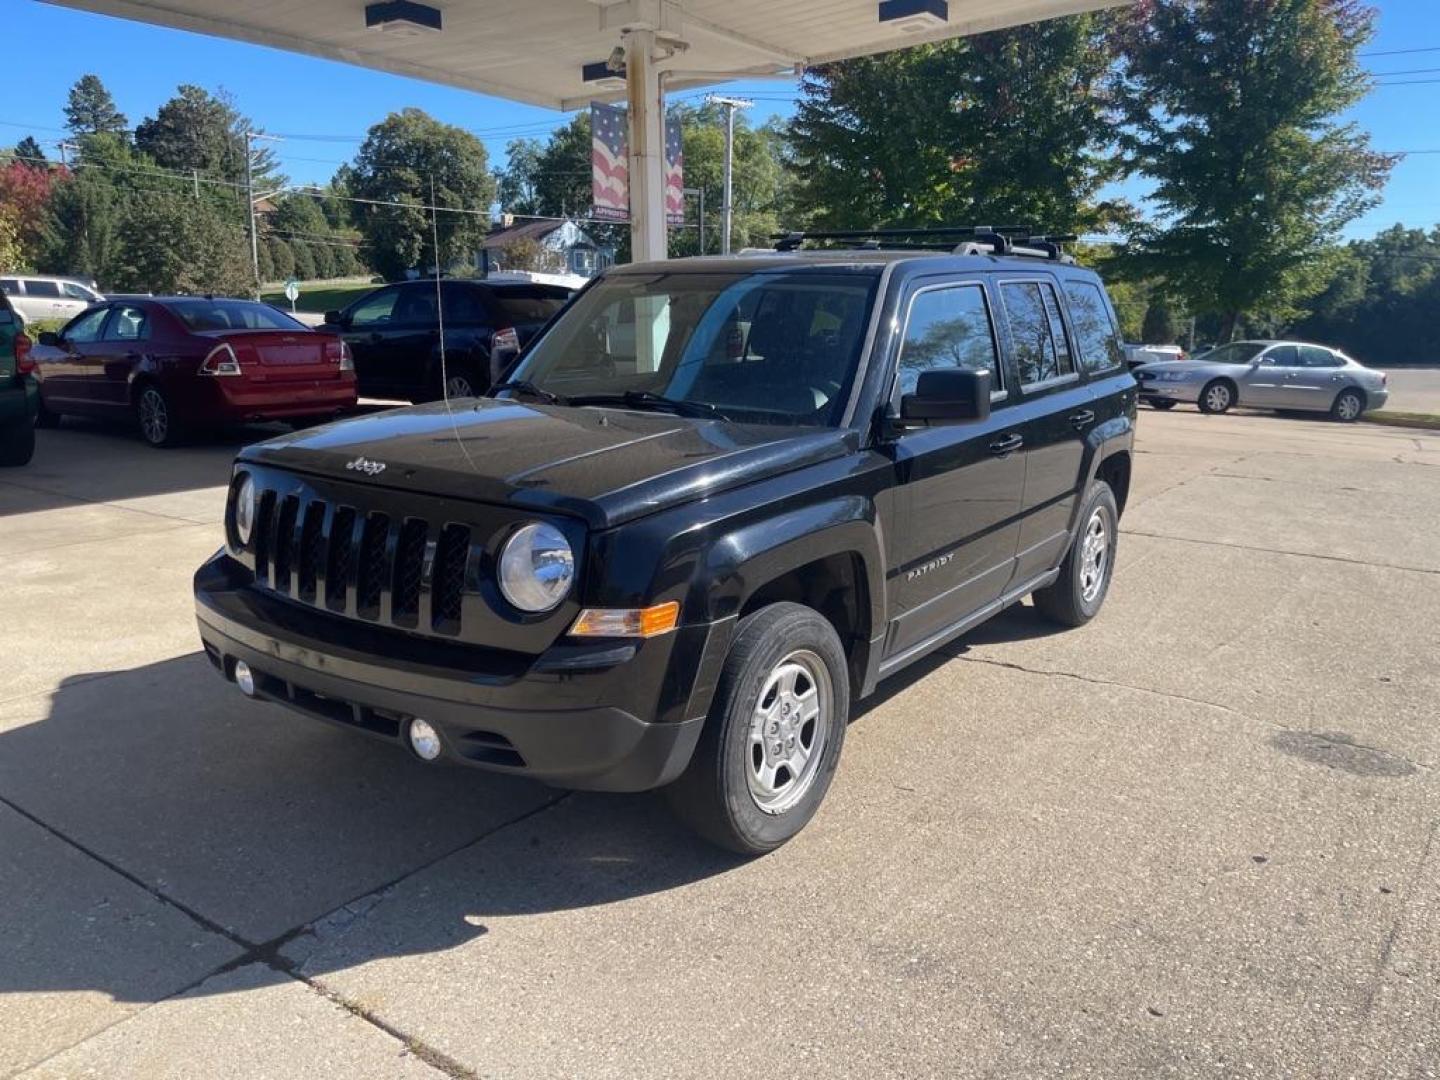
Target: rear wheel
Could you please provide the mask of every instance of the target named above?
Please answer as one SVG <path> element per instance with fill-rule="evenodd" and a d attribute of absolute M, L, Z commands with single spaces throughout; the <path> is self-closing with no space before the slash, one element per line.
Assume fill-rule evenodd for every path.
<path fill-rule="evenodd" d="M 1151 399 L 1149 403 L 1151 407 L 1157 410 L 1164 411 L 1170 410 L 1176 406 L 1177 402 L 1169 399 Z"/>
<path fill-rule="evenodd" d="M 1032 594 L 1036 608 L 1051 619 L 1068 626 L 1080 626 L 1092 619 L 1099 611 L 1108 592 L 1117 548 L 1118 510 L 1111 487 L 1103 481 L 1096 481 L 1091 487 L 1079 518 L 1081 525 L 1061 566 L 1059 576 L 1053 584 Z"/>
<path fill-rule="evenodd" d="M 1235 401 L 1235 391 L 1233 385 L 1224 379 L 1216 379 L 1209 383 L 1202 389 L 1198 402 L 1201 411 L 1208 414 L 1223 414 L 1231 408 Z"/>
<path fill-rule="evenodd" d="M 842 750 L 850 701 L 848 670 L 842 644 L 831 623 L 812 609 L 794 603 L 776 603 L 742 620 L 722 671 L 714 701 L 689 767 L 665 792 L 672 807 L 695 831 L 715 844 L 746 855 L 767 853 L 797 834 L 813 816 L 828 790 Z"/>
<path fill-rule="evenodd" d="M 1348 423 L 1357 421 L 1363 413 L 1365 408 L 1365 399 L 1361 392 L 1353 388 L 1346 388 L 1337 396 L 1332 406 L 1331 415 L 1335 420 Z"/>
<path fill-rule="evenodd" d="M 25 465 L 32 459 L 35 447 L 35 428 L 26 418 L 6 430 L 0 430 L 0 466 L 9 467 L 16 467 Z"/>
<path fill-rule="evenodd" d="M 168 398 L 160 388 L 152 383 L 147 383 L 139 390 L 135 405 L 137 424 L 142 437 L 151 447 L 162 448 L 172 447 L 180 442 L 182 434 L 178 419 Z"/>

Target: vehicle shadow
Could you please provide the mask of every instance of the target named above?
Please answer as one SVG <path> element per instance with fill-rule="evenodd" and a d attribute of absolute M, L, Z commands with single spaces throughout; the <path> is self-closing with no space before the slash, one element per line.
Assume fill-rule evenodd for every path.
<path fill-rule="evenodd" d="M 403 751 L 241 696 L 197 653 L 129 670 L 72 676 L 27 715 L 10 703 L 0 718 L 0 802 L 57 839 L 102 879 L 103 899 L 80 887 L 53 850 L 43 859 L 17 855 L 11 882 L 0 879 L 0 932 L 37 925 L 98 923 L 107 945 L 99 949 L 88 935 L 18 933 L 20 960 L 0 965 L 0 994 L 97 990 L 118 1001 L 155 1001 L 227 964 L 271 963 L 276 981 L 291 971 L 314 977 L 391 956 L 445 951 L 488 933 L 487 920 L 584 909 L 684 887 L 743 866 L 747 860 L 708 846 L 675 821 L 658 794 L 618 795 L 562 792 L 516 777 L 422 763 Z M 975 634 L 907 668 L 854 710 L 852 724 L 876 722 L 879 708 L 956 657 Z M 149 919 L 162 907 L 175 925 L 161 941 L 133 941 L 130 924 L 109 930 L 105 912 L 126 908 L 118 893 L 132 896 L 126 920 Z M 985 629 L 985 641 L 1036 634 L 1038 617 L 1021 607 Z M 223 952 L 197 972 L 197 937 Z"/>
<path fill-rule="evenodd" d="M 183 445 L 159 451 L 144 444 L 131 423 L 67 415 L 58 429 L 38 431 L 37 452 L 28 466 L 0 471 L 0 517 L 73 506 L 79 502 L 110 503 L 224 487 L 228 483 L 232 460 L 242 447 L 292 431 L 287 423 L 260 424 L 199 430 Z M 366 403 L 354 415 L 394 407 L 393 403 Z M 177 517 L 195 517 L 195 507 L 176 504 Z"/>

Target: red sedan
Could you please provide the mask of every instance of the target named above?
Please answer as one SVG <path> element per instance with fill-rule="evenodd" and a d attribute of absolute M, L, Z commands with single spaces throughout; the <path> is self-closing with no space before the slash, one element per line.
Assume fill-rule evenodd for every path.
<path fill-rule="evenodd" d="M 314 331 L 271 306 L 247 300 L 197 297 L 118 298 L 89 308 L 56 333 L 43 333 L 34 354 L 40 386 L 39 426 L 52 426 L 65 414 L 134 418 L 145 441 L 157 447 L 174 445 L 191 429 L 252 421 L 327 419 L 356 405 L 357 385 L 348 346 L 335 336 Z"/>

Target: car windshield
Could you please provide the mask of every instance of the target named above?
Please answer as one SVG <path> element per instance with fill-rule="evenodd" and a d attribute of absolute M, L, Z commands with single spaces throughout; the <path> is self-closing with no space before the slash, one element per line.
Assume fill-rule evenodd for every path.
<path fill-rule="evenodd" d="M 164 305 L 192 331 L 255 330 L 307 330 L 303 324 L 271 306 L 257 302 L 236 300 L 195 298 L 169 301 Z"/>
<path fill-rule="evenodd" d="M 575 403 L 670 408 L 745 422 L 819 425 L 839 423 L 852 386 L 878 281 L 878 270 L 622 274 L 607 278 L 584 293 L 532 348 L 508 381 L 523 384 L 512 393 L 536 392 Z"/>
<path fill-rule="evenodd" d="M 1266 347 L 1264 343 L 1250 342 L 1236 342 L 1220 346 L 1205 353 L 1204 358 L 1207 363 L 1247 364 Z"/>

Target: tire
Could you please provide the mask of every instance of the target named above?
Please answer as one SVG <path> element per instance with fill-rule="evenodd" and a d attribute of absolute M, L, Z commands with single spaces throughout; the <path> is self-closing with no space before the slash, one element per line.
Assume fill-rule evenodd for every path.
<path fill-rule="evenodd" d="M 28 464 L 33 456 L 35 448 L 35 428 L 28 418 L 24 419 L 7 430 L 0 431 L 0 467 L 18 467 Z"/>
<path fill-rule="evenodd" d="M 42 429 L 53 429 L 59 427 L 63 415 L 52 411 L 46 407 L 42 396 L 39 401 L 37 414 L 35 420 L 35 427 Z"/>
<path fill-rule="evenodd" d="M 1198 398 L 1198 404 L 1201 412 L 1213 415 L 1225 414 L 1235 404 L 1236 396 L 1234 385 L 1225 379 L 1215 379 L 1205 385 Z"/>
<path fill-rule="evenodd" d="M 1098 614 L 1106 596 L 1113 573 L 1118 535 L 1118 508 L 1112 491 L 1106 482 L 1097 480 L 1091 487 L 1078 518 L 1080 525 L 1061 566 L 1059 576 L 1053 584 L 1032 594 L 1035 606 L 1045 616 L 1063 625 L 1077 627 L 1085 624 Z"/>
<path fill-rule="evenodd" d="M 1153 399 L 1148 402 L 1152 408 L 1161 411 L 1167 411 L 1174 408 L 1177 404 L 1177 401 L 1166 399 Z"/>
<path fill-rule="evenodd" d="M 466 364 L 448 365 L 444 376 L 437 370 L 427 396 L 414 400 L 417 404 L 425 402 L 478 396 L 483 391 L 485 384 L 479 380 L 472 365 Z"/>
<path fill-rule="evenodd" d="M 1366 401 L 1362 392 L 1352 387 L 1342 390 L 1337 396 L 1330 410 L 1330 415 L 1334 420 L 1345 423 L 1353 423 L 1359 420 L 1365 410 Z"/>
<path fill-rule="evenodd" d="M 183 432 L 173 407 L 164 392 L 155 383 L 144 383 L 139 389 L 135 401 L 136 422 L 142 439 L 149 445 L 156 448 L 168 448 L 179 444 L 182 440 Z"/>
<path fill-rule="evenodd" d="M 830 622 L 812 609 L 793 603 L 774 603 L 740 622 L 719 679 L 716 695 L 687 771 L 664 791 L 673 811 L 699 835 L 719 846 L 748 856 L 772 851 L 798 833 L 815 814 L 828 789 L 841 754 L 850 704 L 848 666 L 841 642 Z"/>

